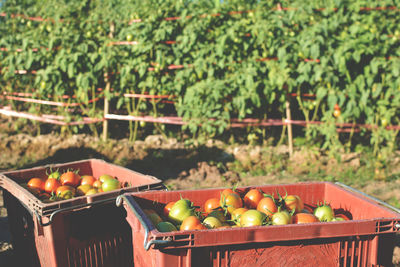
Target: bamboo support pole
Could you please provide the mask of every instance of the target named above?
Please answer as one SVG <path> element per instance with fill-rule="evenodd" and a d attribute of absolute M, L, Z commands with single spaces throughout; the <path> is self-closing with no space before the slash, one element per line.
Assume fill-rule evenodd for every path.
<path fill-rule="evenodd" d="M 107 68 L 105 75 L 104 80 L 105 78 L 106 85 L 104 95 L 105 93 L 104 101 L 104 105 L 103 118 L 105 118 L 103 122 L 103 141 L 106 141 L 108 138 L 108 121 L 106 118 L 109 112 L 109 101 L 107 97 L 108 93 L 109 94 L 111 87 L 111 83 L 109 77 L 108 70 Z M 115 30 L 115 25 L 116 24 L 112 23 L 110 25 L 110 31 L 109 36 L 112 40 L 113 37 L 113 34 Z"/>
<path fill-rule="evenodd" d="M 291 116 L 291 112 L 289 100 L 286 100 L 286 117 L 288 124 L 287 122 L 288 140 L 289 152 L 289 156 L 292 157 L 293 153 L 293 136 L 292 129 Z"/>

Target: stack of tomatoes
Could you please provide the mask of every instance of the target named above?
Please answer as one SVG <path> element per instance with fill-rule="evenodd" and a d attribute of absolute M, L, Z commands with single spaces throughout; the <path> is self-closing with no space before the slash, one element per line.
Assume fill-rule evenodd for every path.
<path fill-rule="evenodd" d="M 188 199 L 181 198 L 175 202 L 165 203 L 162 213 L 151 209 L 145 209 L 144 211 L 152 222 L 160 232 L 209 229 L 222 228 L 278 225 L 295 224 L 349 220 L 347 216 L 336 214 L 330 204 L 322 203 L 316 207 L 305 206 L 301 198 L 297 195 L 288 195 L 282 196 L 278 194 L 275 198 L 273 195 L 265 193 L 258 188 L 254 188 L 241 195 L 240 193 L 232 189 L 225 189 L 220 192 L 220 196 L 206 200 L 201 207 L 194 206 L 193 202 Z"/>
<path fill-rule="evenodd" d="M 121 183 L 114 177 L 108 174 L 104 174 L 98 177 L 97 179 L 91 175 L 79 175 L 78 170 L 68 170 L 61 172 L 58 170 L 54 171 L 50 170 L 49 174 L 44 178 L 35 177 L 30 179 L 26 185 L 27 189 L 43 201 L 55 201 L 69 199 L 77 196 L 90 195 L 102 192 L 107 192 L 121 188 Z"/>

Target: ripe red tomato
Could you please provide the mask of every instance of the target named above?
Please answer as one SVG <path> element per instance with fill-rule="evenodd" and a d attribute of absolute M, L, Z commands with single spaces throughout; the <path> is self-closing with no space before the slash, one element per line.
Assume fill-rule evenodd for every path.
<path fill-rule="evenodd" d="M 166 217 L 168 217 L 170 211 L 172 207 L 175 203 L 175 201 L 172 201 L 168 203 L 164 206 L 163 213 L 163 215 Z"/>
<path fill-rule="evenodd" d="M 28 187 L 31 188 L 35 188 L 41 191 L 44 191 L 45 189 L 45 180 L 44 180 L 40 178 L 31 178 L 28 182 Z"/>
<path fill-rule="evenodd" d="M 204 210 L 206 214 L 208 214 L 220 207 L 220 200 L 217 198 L 211 198 L 207 200 L 206 201 L 204 204 Z"/>
<path fill-rule="evenodd" d="M 261 212 L 262 212 L 268 216 L 271 216 L 278 211 L 275 201 L 272 197 L 267 196 L 260 200 L 257 206 L 257 210 Z"/>
<path fill-rule="evenodd" d="M 85 175 L 81 176 L 81 183 L 79 184 L 83 185 L 87 184 L 93 186 L 93 183 L 97 180 L 91 175 Z"/>
<path fill-rule="evenodd" d="M 81 181 L 81 177 L 76 173 L 72 171 L 68 171 L 60 175 L 60 181 L 62 185 L 68 185 L 74 187 L 78 186 L 79 185 Z"/>
<path fill-rule="evenodd" d="M 240 218 L 240 226 L 244 227 L 259 226 L 263 225 L 264 222 L 266 218 L 266 215 L 263 213 L 259 211 L 254 209 L 250 209 L 242 214 Z"/>
<path fill-rule="evenodd" d="M 313 214 L 300 212 L 300 213 L 295 214 L 293 217 L 293 223 L 295 224 L 310 223 L 319 222 L 318 218 L 314 215 Z"/>
<path fill-rule="evenodd" d="M 57 188 L 60 186 L 61 186 L 61 184 L 59 180 L 54 178 L 48 178 L 45 183 L 45 187 L 44 188 L 47 193 L 55 193 Z"/>
<path fill-rule="evenodd" d="M 190 230 L 194 230 L 199 228 L 200 226 L 200 229 L 202 224 L 199 218 L 193 215 L 191 216 L 189 216 L 183 220 L 181 225 L 180 228 L 181 231 Z"/>
<path fill-rule="evenodd" d="M 259 202 L 263 197 L 264 199 L 264 195 L 260 189 L 254 189 L 256 188 L 249 190 L 243 198 L 245 206 L 251 209 L 256 209 Z"/>

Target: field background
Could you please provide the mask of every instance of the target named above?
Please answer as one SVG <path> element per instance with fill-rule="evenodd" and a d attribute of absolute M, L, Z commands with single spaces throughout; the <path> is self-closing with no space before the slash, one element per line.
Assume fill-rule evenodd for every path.
<path fill-rule="evenodd" d="M 400 32 L 399 0 L 370 1 L 330 0 L 322 4 L 315 0 L 269 1 L 257 0 L 134 0 L 104 1 L 6 0 L 0 8 L 0 170 L 10 170 L 90 158 L 98 158 L 158 177 L 171 189 L 187 189 L 316 181 L 340 181 L 399 208 L 400 172 L 399 133 L 400 129 Z M 0 261 L 12 262 L 12 254 L 5 210 L 0 208 Z M 393 263 L 400 263 L 399 247 L 396 247 Z"/>

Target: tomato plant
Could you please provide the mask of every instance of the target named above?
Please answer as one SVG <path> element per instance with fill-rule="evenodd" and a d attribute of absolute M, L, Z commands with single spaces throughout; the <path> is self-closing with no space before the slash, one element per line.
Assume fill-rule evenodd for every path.
<path fill-rule="evenodd" d="M 73 119 L 80 121 L 84 116 L 104 118 L 103 107 L 93 101 L 98 96 L 109 100 L 114 109 L 132 115 L 145 113 L 159 118 L 173 111 L 185 121 L 182 131 L 191 131 L 195 136 L 206 137 L 221 134 L 231 128 L 231 118 L 242 119 L 286 118 L 285 104 L 289 102 L 294 116 L 306 121 L 320 121 L 324 123 L 305 128 L 305 136 L 310 143 L 320 139 L 323 148 L 334 153 L 343 147 L 343 140 L 360 143 L 370 142 L 376 151 L 383 149 L 396 149 L 398 138 L 397 131 L 375 130 L 358 132 L 356 138 L 347 138 L 336 131 L 336 122 L 363 124 L 382 126 L 399 124 L 400 113 L 398 44 L 399 18 L 393 10 L 360 11 L 360 1 L 330 1 L 321 12 L 321 2 L 314 0 L 304 3 L 298 0 L 281 3 L 283 7 L 297 7 L 296 12 L 276 9 L 276 1 L 204 1 L 159 1 L 155 12 L 153 0 L 142 0 L 139 5 L 134 1 L 122 0 L 112 4 L 96 0 L 81 5 L 74 2 L 45 1 L 3 1 L 0 12 L 6 14 L 0 22 L 1 48 L 6 48 L 0 55 L 2 74 L 0 82 L 6 93 L 33 93 L 38 99 L 66 103 L 72 100 L 80 102 L 78 115 L 61 106 L 54 111 L 52 106 L 22 103 L 1 98 L 2 106 L 10 105 L 17 110 L 44 114 L 53 112 L 66 117 L 66 121 Z M 144 93 L 152 91 L 154 95 L 174 95 L 174 104 L 125 98 L 124 93 Z M 44 21 L 34 21 L 11 15 L 22 11 L 26 17 L 44 17 Z M 138 40 L 138 45 L 112 45 L 120 41 Z M 249 128 L 244 136 L 254 143 L 257 137 Z M 67 126 L 76 132 L 87 127 Z M 105 89 L 107 82 L 112 90 L 95 91 L 98 87 Z M 393 1 L 385 1 L 378 5 L 391 6 Z M 130 123 L 131 127 L 138 131 L 138 123 Z M 248 12 L 231 14 L 239 8 Z M 157 123 L 152 130 L 163 131 Z M 17 70 L 26 70 L 26 74 L 20 75 Z M 166 17 L 181 17 L 178 21 Z M 98 127 L 94 126 L 90 129 L 96 133 Z M 219 16 L 206 16 L 217 12 Z M 289 99 L 291 93 L 298 96 Z M 136 133 L 129 137 L 136 138 Z"/>

